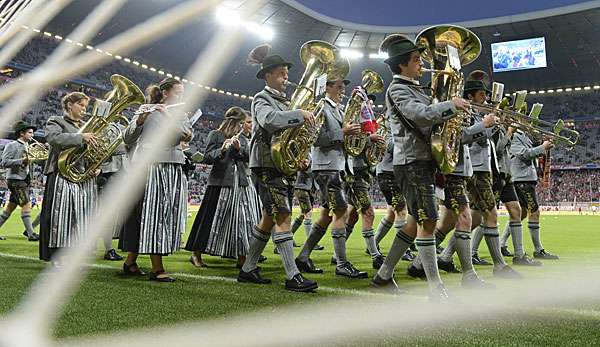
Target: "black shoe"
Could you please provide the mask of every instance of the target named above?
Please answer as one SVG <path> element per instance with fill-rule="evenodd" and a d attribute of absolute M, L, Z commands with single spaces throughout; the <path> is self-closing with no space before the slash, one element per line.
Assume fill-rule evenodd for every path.
<path fill-rule="evenodd" d="M 437 246 L 436 248 L 436 252 L 438 255 L 442 253 L 444 251 L 444 247 L 440 246 Z"/>
<path fill-rule="evenodd" d="M 463 278 L 461 283 L 463 287 L 473 289 L 495 289 L 496 287 L 495 285 L 487 282 L 483 280 L 476 275 L 472 276 L 464 277 Z"/>
<path fill-rule="evenodd" d="M 513 265 L 524 266 L 543 266 L 543 263 L 537 260 L 530 259 L 525 253 L 522 257 L 513 257 Z"/>
<path fill-rule="evenodd" d="M 277 254 L 278 256 L 279 252 L 276 246 L 274 248 L 274 254 Z"/>
<path fill-rule="evenodd" d="M 522 275 L 514 270 L 510 267 L 507 265 L 502 268 L 498 269 L 499 268 L 494 268 L 493 271 L 493 275 L 496 277 L 510 279 L 521 279 Z"/>
<path fill-rule="evenodd" d="M 514 256 L 509 250 L 507 246 L 503 246 L 502 248 L 501 246 L 501 252 L 504 257 L 512 257 Z"/>
<path fill-rule="evenodd" d="M 415 244 L 413 243 L 409 246 L 409 250 L 412 252 L 416 252 L 418 251 Z"/>
<path fill-rule="evenodd" d="M 314 266 L 313 260 L 309 258 L 307 261 L 302 261 L 297 258 L 295 260 L 296 267 L 297 265 L 298 270 L 304 273 L 319 273 L 317 274 L 323 273 L 323 270 Z"/>
<path fill-rule="evenodd" d="M 371 281 L 371 286 L 379 291 L 381 291 L 390 294 L 396 295 L 406 293 L 406 291 L 399 288 L 396 282 L 393 277 L 387 280 L 383 279 L 377 273 Z"/>
<path fill-rule="evenodd" d="M 163 271 L 155 273 L 156 272 L 150 272 L 149 276 L 149 280 L 163 283 L 171 283 L 176 281 L 176 279 L 172 277 L 169 276 L 159 277 L 159 275 L 166 273 Z"/>
<path fill-rule="evenodd" d="M 415 256 L 411 253 L 410 249 L 407 249 L 403 256 L 402 255 L 401 260 L 406 261 L 412 262 L 415 258 Z"/>
<path fill-rule="evenodd" d="M 368 249 L 365 249 L 365 254 L 370 256 L 371 255 Z"/>
<path fill-rule="evenodd" d="M 0 236 L 0 240 L 6 240 L 6 238 L 2 236 Z"/>
<path fill-rule="evenodd" d="M 439 283 L 431 292 L 429 297 L 431 302 L 442 303 L 447 303 L 451 300 L 446 289 L 443 283 Z"/>
<path fill-rule="evenodd" d="M 335 272 L 336 275 L 343 276 L 355 279 L 359 279 L 366 278 L 368 277 L 368 273 L 363 271 L 360 271 L 353 266 L 349 261 L 348 261 L 341 266 L 337 266 Z"/>
<path fill-rule="evenodd" d="M 267 284 L 268 284 L 272 283 L 270 279 L 268 279 L 262 278 L 258 269 L 254 269 L 253 271 L 247 272 L 240 270 L 239 275 L 238 273 L 237 281 L 243 283 Z"/>
<path fill-rule="evenodd" d="M 373 256 L 372 263 L 373 269 L 379 270 L 383 264 L 385 259 L 385 258 L 383 255 L 379 254 L 374 257 Z"/>
<path fill-rule="evenodd" d="M 477 253 L 474 253 L 472 256 L 472 261 L 473 265 L 493 265 L 493 264 L 485 260 L 480 258 Z"/>
<path fill-rule="evenodd" d="M 32 237 L 28 237 L 28 241 L 33 241 L 31 242 L 39 241 L 39 235 L 35 233 L 34 233 L 30 236 Z"/>
<path fill-rule="evenodd" d="M 258 260 L 258 263 L 262 263 L 266 261 L 267 259 L 267 257 L 262 255 L 261 254 Z"/>
<path fill-rule="evenodd" d="M 297 274 L 291 279 L 285 281 L 285 289 L 288 290 L 298 292 L 308 292 L 313 291 L 318 288 L 317 282 L 304 278 L 301 274 Z"/>
<path fill-rule="evenodd" d="M 332 256 L 330 260 L 330 264 L 333 265 L 337 265 L 337 260 L 336 258 Z"/>
<path fill-rule="evenodd" d="M 437 258 L 437 260 L 438 268 L 448 273 L 461 273 L 461 271 L 456 268 L 455 265 L 451 259 L 449 262 L 443 260 L 439 258 Z"/>
<path fill-rule="evenodd" d="M 314 250 L 318 251 L 326 249 L 325 248 L 325 247 L 321 245 L 318 244 L 314 246 L 313 249 Z"/>
<path fill-rule="evenodd" d="M 416 268 L 412 263 L 407 269 L 407 275 L 408 275 L 414 278 L 426 279 L 426 275 L 424 269 L 420 269 Z"/>
<path fill-rule="evenodd" d="M 118 254 L 114 249 L 111 249 L 106 252 L 105 251 L 104 258 L 105 260 L 114 261 L 118 261 L 123 260 L 123 257 Z"/>
<path fill-rule="evenodd" d="M 533 254 L 535 259 L 536 258 L 550 260 L 558 260 L 559 258 L 558 256 L 547 252 L 543 249 L 538 252 L 535 252 L 535 250 Z"/>
<path fill-rule="evenodd" d="M 146 274 L 137 264 L 137 263 L 128 264 L 124 263 L 123 266 L 123 274 L 126 276 L 132 276 L 130 277 L 137 276 L 145 276 Z M 133 271 L 132 268 L 137 268 Z"/>

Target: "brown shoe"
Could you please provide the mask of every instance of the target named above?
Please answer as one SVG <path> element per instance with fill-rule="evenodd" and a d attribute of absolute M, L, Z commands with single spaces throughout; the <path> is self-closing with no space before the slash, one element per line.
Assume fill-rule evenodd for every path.
<path fill-rule="evenodd" d="M 197 256 L 192 254 L 191 258 L 190 256 L 190 261 L 194 267 L 199 268 L 207 268 L 208 266 L 203 262 L 201 258 L 197 257 Z"/>

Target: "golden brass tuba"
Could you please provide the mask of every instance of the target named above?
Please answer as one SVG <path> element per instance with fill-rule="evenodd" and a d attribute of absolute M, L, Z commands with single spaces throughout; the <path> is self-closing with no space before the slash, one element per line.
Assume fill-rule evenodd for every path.
<path fill-rule="evenodd" d="M 316 79 L 324 74 L 328 74 L 328 78 L 343 78 L 349 73 L 349 63 L 347 59 L 340 58 L 337 47 L 323 41 L 313 40 L 303 44 L 300 51 L 300 57 L 306 68 L 299 84 L 287 83 L 296 87 L 290 102 L 290 110 L 300 109 L 313 112 L 315 116 L 315 127 L 305 123 L 299 126 L 286 129 L 273 137 L 271 145 L 271 155 L 275 166 L 279 171 L 288 176 L 292 175 L 298 171 L 301 162 L 307 159 L 312 146 L 316 140 L 324 120 L 322 113 L 323 100 L 316 102 L 314 86 Z"/>
<path fill-rule="evenodd" d="M 365 150 L 365 155 L 368 165 L 372 167 L 377 165 L 378 163 L 382 161 L 384 157 L 387 150 L 387 140 L 390 135 L 390 130 L 387 121 L 386 116 L 384 111 L 377 121 L 378 125 L 377 132 L 378 135 L 382 136 L 385 140 L 383 143 L 379 142 L 368 143 Z"/>
<path fill-rule="evenodd" d="M 126 108 L 134 104 L 142 104 L 145 100 L 143 92 L 132 82 L 123 76 L 115 74 L 110 77 L 113 88 L 106 100 L 96 100 L 91 118 L 79 129 L 78 133 L 94 133 L 98 139 L 96 146 L 88 145 L 76 148 L 70 148 L 59 153 L 58 168 L 62 176 L 73 182 L 81 182 L 93 177 L 97 169 L 109 158 L 122 142 L 122 132 L 117 123 L 129 124 L 127 119 L 120 113 Z"/>
<path fill-rule="evenodd" d="M 344 118 L 344 126 L 350 123 L 360 124 L 361 111 L 361 107 L 364 102 L 368 102 L 368 100 L 364 100 L 354 89 L 346 106 Z M 374 71 L 369 69 L 362 70 L 361 86 L 367 94 L 374 94 L 383 92 L 384 88 L 383 80 L 379 74 Z M 355 157 L 361 154 L 367 145 L 369 134 L 360 132 L 362 133 L 354 135 L 348 135 L 344 137 L 344 150 L 350 155 Z"/>
<path fill-rule="evenodd" d="M 44 161 L 48 159 L 49 153 L 49 148 L 48 144 L 43 144 L 32 138 L 30 143 L 28 144 L 27 149 L 25 153 L 26 158 L 29 163 L 38 162 Z"/>
<path fill-rule="evenodd" d="M 441 25 L 427 28 L 416 36 L 416 44 L 426 48 L 421 57 L 430 64 L 430 69 L 423 69 L 423 71 L 432 72 L 431 83 L 433 103 L 451 100 L 455 97 L 462 97 L 464 86 L 464 79 L 460 68 L 473 62 L 479 55 L 481 51 L 481 43 L 478 37 L 471 31 L 463 27 L 451 25 Z M 460 112 L 459 115 L 445 122 L 439 126 L 434 127 L 431 138 L 432 157 L 437 163 L 442 173 L 449 174 L 454 170 L 458 161 L 459 151 L 461 147 L 461 135 L 463 127 L 469 115 L 465 112 Z"/>

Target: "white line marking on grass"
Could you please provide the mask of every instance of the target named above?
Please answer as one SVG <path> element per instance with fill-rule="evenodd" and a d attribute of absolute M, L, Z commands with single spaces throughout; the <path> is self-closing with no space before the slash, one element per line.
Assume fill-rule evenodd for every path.
<path fill-rule="evenodd" d="M 390 296 L 390 295 L 381 293 L 371 292 L 353 289 L 335 288 L 333 287 L 319 286 L 318 290 L 330 293 L 358 296 Z M 187 278 L 201 280 L 226 282 L 231 283 L 237 283 L 237 279 L 232 277 L 214 276 L 198 275 L 187 273 L 176 272 L 171 274 L 177 277 Z M 0 257 L 40 262 L 44 262 L 34 257 L 13 254 L 0 252 Z M 108 265 L 91 263 L 86 263 L 85 265 L 91 268 L 109 270 L 119 270 L 122 268 Z M 410 295 L 403 295 L 404 298 Z M 415 296 L 416 297 L 423 297 L 421 296 Z"/>

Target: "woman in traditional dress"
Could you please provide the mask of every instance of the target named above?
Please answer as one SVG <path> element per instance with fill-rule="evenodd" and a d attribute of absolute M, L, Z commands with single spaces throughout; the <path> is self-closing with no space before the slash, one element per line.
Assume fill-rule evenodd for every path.
<path fill-rule="evenodd" d="M 49 117 L 45 127 L 45 135 L 50 148 L 48 159 L 45 164 L 44 172 L 47 176 L 43 201 L 40 232 L 39 258 L 46 261 L 52 261 L 54 266 L 60 266 L 59 261 L 54 255 L 58 249 L 75 246 L 86 233 L 90 218 L 94 212 L 97 201 L 97 192 L 96 177 L 91 178 L 79 183 L 72 182 L 58 171 L 58 161 L 60 153 L 66 149 L 96 144 L 96 136 L 92 133 L 78 133 L 79 128 L 83 125 L 82 118 L 88 107 L 89 97 L 79 92 L 72 92 L 63 97 L 62 104 L 64 115 Z"/>
<path fill-rule="evenodd" d="M 251 119 L 246 111 L 238 107 L 232 107 L 226 112 L 224 120 L 218 129 L 209 133 L 207 143 L 204 162 L 213 165 L 208 180 L 208 186 L 188 239 L 185 249 L 193 252 L 190 260 L 195 267 L 205 267 L 201 257 L 202 253 L 229 258 L 237 258 L 239 267 L 244 262 L 249 246 L 249 236 L 254 225 L 258 222 L 260 208 L 256 193 L 251 186 L 247 171 L 249 156 L 249 140 L 244 134 L 246 121 L 251 124 Z"/>
<path fill-rule="evenodd" d="M 179 249 L 181 236 L 185 229 L 187 214 L 187 180 L 182 168 L 186 160 L 181 147 L 181 141 L 190 141 L 192 137 L 191 123 L 185 114 L 178 114 L 175 110 L 167 111 L 167 107 L 181 102 L 184 90 L 183 84 L 179 80 L 172 78 L 166 78 L 157 85 L 149 86 L 146 91 L 148 103 L 156 105 L 156 109 L 148 113 L 136 114 L 125 131 L 124 142 L 135 147 L 131 160 L 135 162 L 138 157 L 147 152 L 157 153 L 155 159 L 148 169 L 142 198 L 134 208 L 124 226 L 119 248 L 129 253 L 122 269 L 124 274 L 134 276 L 145 275 L 136 262 L 138 254 L 149 254 L 152 264 L 152 271 L 149 279 L 160 282 L 172 282 L 176 280 L 165 271 L 161 257 L 171 254 Z M 157 127 L 161 127 L 164 117 L 177 117 L 177 137 L 169 144 L 159 149 L 154 145 L 151 137 Z"/>

